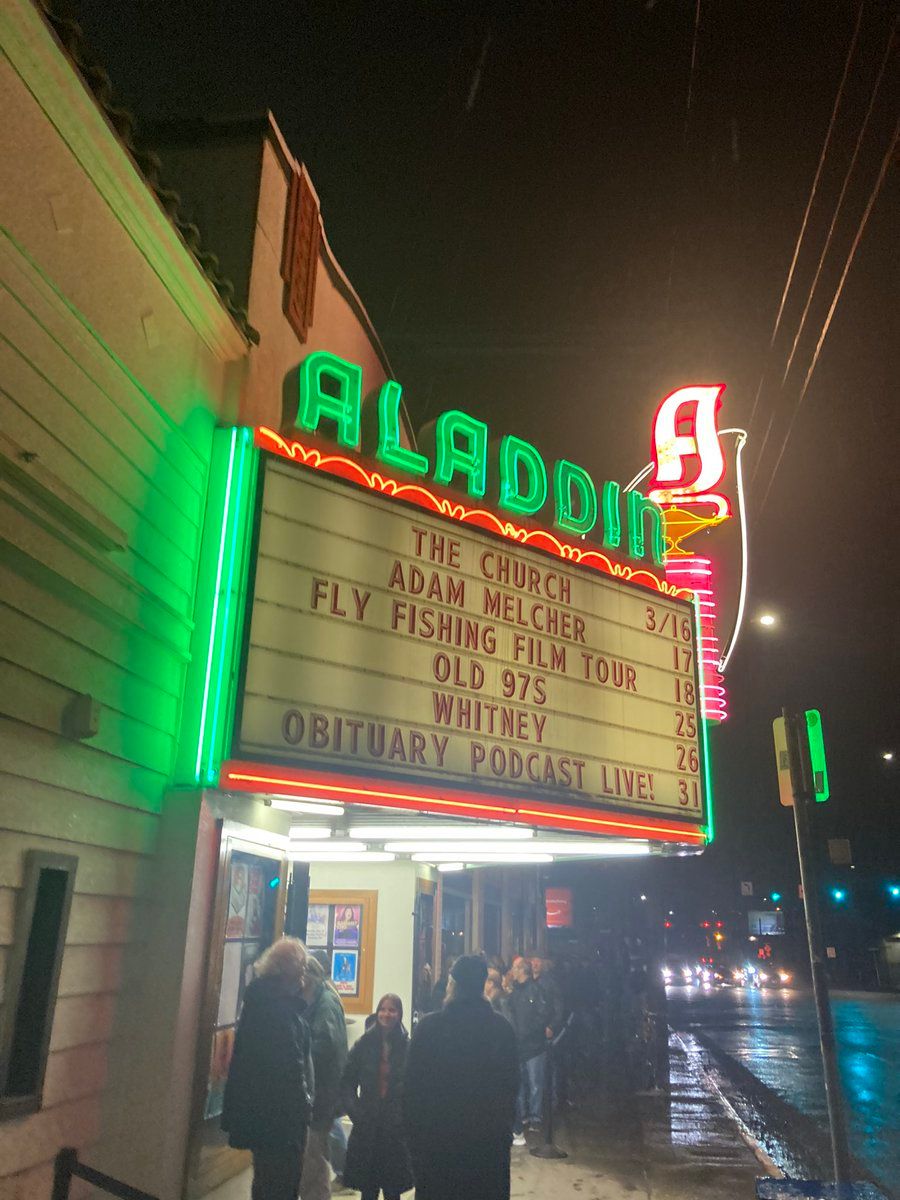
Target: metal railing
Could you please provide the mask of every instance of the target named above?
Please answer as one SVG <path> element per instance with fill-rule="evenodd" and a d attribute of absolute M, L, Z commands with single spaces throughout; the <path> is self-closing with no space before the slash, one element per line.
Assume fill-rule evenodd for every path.
<path fill-rule="evenodd" d="M 157 1198 L 146 1192 L 118 1180 L 78 1161 L 78 1153 L 76 1149 L 68 1147 L 60 1150 L 54 1161 L 54 1174 L 51 1200 L 69 1200 L 72 1178 L 79 1178 L 123 1200 L 157 1200 Z"/>

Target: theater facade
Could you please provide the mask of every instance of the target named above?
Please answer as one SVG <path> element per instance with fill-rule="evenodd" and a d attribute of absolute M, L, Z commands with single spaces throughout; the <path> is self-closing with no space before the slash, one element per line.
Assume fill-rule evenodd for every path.
<path fill-rule="evenodd" d="M 536 449 L 511 434 L 497 442 L 487 427 L 458 411 L 442 415 L 417 450 L 401 441 L 397 383 L 387 381 L 364 401 L 356 364 L 320 351 L 288 373 L 297 388 L 281 428 L 240 426 L 218 432 L 215 483 L 208 500 L 204 671 L 196 678 L 194 773 L 207 823 L 220 829 L 199 1051 L 206 1120 L 195 1125 L 197 1190 L 213 1182 L 226 1157 L 214 1125 L 247 963 L 279 928 L 300 934 L 322 956 L 357 1034 L 379 993 L 397 990 L 415 1017 L 449 954 L 473 949 L 502 954 L 541 943 L 546 920 L 539 868 L 554 861 L 694 853 L 710 839 L 708 761 L 693 596 L 665 580 L 660 513 L 645 497 L 594 480 L 573 462 L 546 468 Z M 546 524 L 532 518 L 548 504 Z"/>

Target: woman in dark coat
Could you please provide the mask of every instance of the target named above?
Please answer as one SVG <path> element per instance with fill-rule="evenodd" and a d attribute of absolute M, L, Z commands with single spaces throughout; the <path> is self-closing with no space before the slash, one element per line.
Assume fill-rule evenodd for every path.
<path fill-rule="evenodd" d="M 228 1132 L 230 1146 L 253 1151 L 252 1200 L 297 1200 L 313 1100 L 313 1074 L 310 1031 L 302 1015 L 306 1006 L 302 993 L 306 963 L 306 949 L 298 939 L 282 938 L 266 951 L 257 965 L 257 976 L 246 989 L 224 1096 L 221 1127 Z"/>
<path fill-rule="evenodd" d="M 389 994 L 380 999 L 372 1025 L 351 1050 L 342 1081 L 342 1103 L 353 1123 L 343 1176 L 345 1186 L 362 1191 L 361 1200 L 377 1200 L 380 1190 L 386 1200 L 399 1200 L 400 1194 L 413 1186 L 412 1170 L 403 1132 L 401 1107 L 402 1085 L 409 1039 L 402 1025 L 402 1002 L 398 996 Z"/>

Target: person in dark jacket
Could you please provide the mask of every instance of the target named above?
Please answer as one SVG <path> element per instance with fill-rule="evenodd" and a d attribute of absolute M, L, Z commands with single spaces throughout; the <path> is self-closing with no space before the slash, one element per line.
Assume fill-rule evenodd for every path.
<path fill-rule="evenodd" d="M 342 1106 L 353 1122 L 343 1174 L 344 1185 L 362 1191 L 361 1200 L 377 1200 L 380 1190 L 386 1200 L 399 1200 L 400 1194 L 413 1186 L 413 1177 L 403 1129 L 401 1100 L 409 1037 L 402 1025 L 403 1007 L 399 996 L 387 993 L 379 1002 L 372 1025 L 351 1050 L 342 1081 Z"/>
<path fill-rule="evenodd" d="M 283 937 L 264 953 L 256 967 L 256 978 L 247 986 L 225 1090 L 221 1123 L 231 1146 L 252 1151 L 253 1162 L 252 1200 L 298 1200 L 308 1126 L 313 1112 L 314 1082 L 310 1033 L 303 1016 L 306 1005 L 302 993 L 307 957 L 302 941 Z"/>
<path fill-rule="evenodd" d="M 547 1042 L 554 1035 L 549 1023 L 551 1015 L 545 994 L 534 979 L 532 966 L 528 959 L 518 958 L 512 967 L 513 987 L 508 1000 L 508 1013 L 517 1037 L 521 1072 L 521 1082 L 515 1131 L 517 1145 L 522 1144 L 524 1128 L 539 1128 L 542 1120 L 543 1092 Z"/>
<path fill-rule="evenodd" d="M 538 986 L 544 994 L 548 1012 L 548 1026 L 552 1029 L 554 1037 L 559 1033 L 563 1026 L 570 1010 L 566 1006 L 561 988 L 555 976 L 552 960 L 533 957 L 531 961 L 533 977 Z"/>
<path fill-rule="evenodd" d="M 310 956 L 307 966 L 304 996 L 307 1002 L 307 1009 L 304 1015 L 311 1032 L 313 1061 L 315 1074 L 315 1099 L 307 1144 L 300 1190 L 302 1200 L 329 1200 L 331 1193 L 329 1157 L 329 1137 L 340 1106 L 341 1079 L 347 1061 L 348 1043 L 345 1016 L 340 998 L 326 977 L 323 967 L 316 958 Z"/>
<path fill-rule="evenodd" d="M 510 1150 L 519 1078 L 519 1067 L 514 1030 L 508 1021 L 493 1011 L 483 992 L 488 968 L 480 956 L 463 956 L 452 966 L 445 1008 L 422 1019 L 414 1032 L 408 1052 L 403 1100 L 404 1120 L 412 1158 L 418 1200 L 510 1200 Z"/>

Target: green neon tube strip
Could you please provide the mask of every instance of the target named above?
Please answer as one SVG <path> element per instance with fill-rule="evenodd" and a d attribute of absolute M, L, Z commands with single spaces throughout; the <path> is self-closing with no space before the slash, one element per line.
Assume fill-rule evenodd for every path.
<path fill-rule="evenodd" d="M 225 484 L 222 520 L 216 568 L 216 576 L 214 588 L 209 641 L 207 652 L 205 677 L 201 704 L 197 751 L 195 765 L 195 779 L 199 782 L 201 775 L 201 769 L 206 733 L 215 649 L 215 635 L 218 623 L 218 616 L 221 594 L 221 586 L 231 501 L 231 495 L 237 435 L 237 429 L 232 429 L 230 434 L 229 455 L 225 473 Z"/>
<path fill-rule="evenodd" d="M 226 560 L 221 630 L 211 713 L 210 744 L 211 755 L 206 768 L 206 783 L 217 783 L 218 764 L 225 756 L 226 750 L 219 745 L 220 728 L 230 730 L 232 721 L 223 722 L 226 682 L 232 681 L 237 637 L 236 622 L 242 610 L 235 592 L 244 593 L 247 572 L 245 558 L 242 554 L 248 539 L 251 498 L 247 493 L 246 482 L 257 454 L 253 445 L 253 430 L 243 427 L 238 434 L 238 447 L 235 494 Z M 229 718 L 233 710 L 233 702 L 229 707 Z"/>
<path fill-rule="evenodd" d="M 206 667 L 199 722 L 197 754 L 194 774 L 197 784 L 213 785 L 217 782 L 219 765 L 229 752 L 235 700 L 237 669 L 246 605 L 246 592 L 259 454 L 253 443 L 253 430 L 249 428 L 231 429 L 225 477 L 218 490 L 221 500 L 221 528 L 215 565 L 215 583 L 212 597 Z M 212 521 L 217 497 L 212 493 L 207 519 Z"/>

